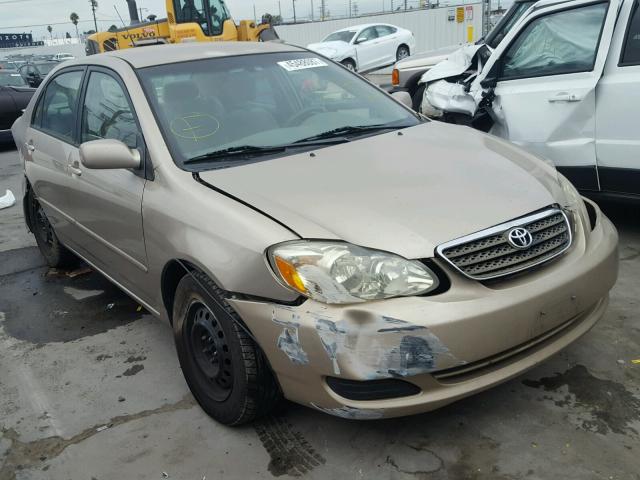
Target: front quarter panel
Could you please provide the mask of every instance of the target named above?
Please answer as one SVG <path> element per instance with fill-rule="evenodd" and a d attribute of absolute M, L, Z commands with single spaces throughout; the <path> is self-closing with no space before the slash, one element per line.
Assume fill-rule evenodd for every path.
<path fill-rule="evenodd" d="M 195 180 L 190 173 L 179 170 L 176 166 L 164 165 L 156 171 L 155 180 L 147 183 L 143 204 L 144 231 L 149 261 L 149 271 L 154 280 L 146 287 L 151 290 L 147 293 L 154 299 L 159 311 L 163 311 L 161 292 L 162 275 L 165 268 L 172 260 L 180 260 L 204 272 L 219 286 L 226 291 L 284 302 L 295 301 L 297 294 L 281 286 L 275 279 L 265 260 L 264 253 L 267 247 L 280 242 L 298 238 L 294 234 L 261 213 Z"/>

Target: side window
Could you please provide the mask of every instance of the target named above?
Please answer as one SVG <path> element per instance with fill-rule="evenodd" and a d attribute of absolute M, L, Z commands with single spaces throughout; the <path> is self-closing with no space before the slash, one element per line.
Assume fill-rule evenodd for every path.
<path fill-rule="evenodd" d="M 627 28 L 626 37 L 620 62 L 620 66 L 640 65 L 640 9 L 637 1 L 634 5 L 629 24 Z"/>
<path fill-rule="evenodd" d="M 383 37 L 391 34 L 392 32 L 390 27 L 382 25 L 379 25 L 375 27 L 377 34 L 378 37 Z"/>
<path fill-rule="evenodd" d="M 99 139 L 113 139 L 121 141 L 131 148 L 136 148 L 139 131 L 129 102 L 121 86 L 112 76 L 99 72 L 92 72 L 88 81 L 82 114 L 81 135 L 81 141 L 84 142 Z"/>
<path fill-rule="evenodd" d="M 500 80 L 563 74 L 589 71 L 593 69 L 598 48 L 599 41 L 607 10 L 607 3 L 601 3 L 550 14 L 536 19 L 529 23 L 505 52 Z"/>
<path fill-rule="evenodd" d="M 69 143 L 73 143 L 76 116 L 78 107 L 77 102 L 84 72 L 80 71 L 63 73 L 55 77 L 48 83 L 36 110 L 34 125 L 51 134 Z"/>
<path fill-rule="evenodd" d="M 361 32 L 357 39 L 357 43 L 361 43 L 367 41 L 377 38 L 377 33 L 375 27 L 371 27 L 367 28 Z"/>

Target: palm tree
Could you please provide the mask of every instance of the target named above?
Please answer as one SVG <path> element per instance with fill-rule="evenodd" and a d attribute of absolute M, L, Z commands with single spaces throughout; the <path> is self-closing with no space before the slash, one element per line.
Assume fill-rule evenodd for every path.
<path fill-rule="evenodd" d="M 52 31 L 53 29 L 51 25 L 48 25 L 47 28 L 48 33 L 49 31 L 50 37 L 52 40 Z"/>
<path fill-rule="evenodd" d="M 73 24 L 74 24 L 76 31 L 76 36 L 79 37 L 78 30 L 78 25 L 79 17 L 77 13 L 73 12 L 70 15 L 70 19 Z"/>

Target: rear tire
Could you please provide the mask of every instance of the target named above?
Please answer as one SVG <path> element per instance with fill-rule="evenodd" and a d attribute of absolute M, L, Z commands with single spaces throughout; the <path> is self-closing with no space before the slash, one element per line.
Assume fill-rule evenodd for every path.
<path fill-rule="evenodd" d="M 396 55 L 396 61 L 399 61 L 410 56 L 410 52 L 408 47 L 405 45 L 400 45 L 397 50 Z"/>
<path fill-rule="evenodd" d="M 340 63 L 344 66 L 349 70 L 355 72 L 356 72 L 356 65 L 354 61 L 352 59 L 348 58 L 341 61 Z"/>
<path fill-rule="evenodd" d="M 192 272 L 183 277 L 176 289 L 173 314 L 174 339 L 182 371 L 192 393 L 204 411 L 218 422 L 227 425 L 237 425 L 249 422 L 270 412 L 278 403 L 281 398 L 280 390 L 261 350 L 245 329 L 240 318 L 225 300 L 222 291 L 204 273 Z"/>
<path fill-rule="evenodd" d="M 61 243 L 58 238 L 42 207 L 33 194 L 33 190 L 29 190 L 28 196 L 29 208 L 29 213 L 31 220 L 31 228 L 40 251 L 49 266 L 53 268 L 70 268 L 76 266 L 78 262 L 78 258 Z"/>

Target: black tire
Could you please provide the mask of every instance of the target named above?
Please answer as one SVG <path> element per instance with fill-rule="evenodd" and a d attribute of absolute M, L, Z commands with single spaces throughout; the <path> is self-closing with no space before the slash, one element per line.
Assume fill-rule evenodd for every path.
<path fill-rule="evenodd" d="M 246 331 L 240 318 L 224 299 L 221 290 L 205 275 L 198 272 L 193 272 L 184 276 L 177 286 L 173 312 L 174 339 L 182 371 L 192 393 L 204 411 L 218 422 L 227 425 L 237 425 L 249 422 L 270 412 L 278 403 L 281 398 L 280 389 L 261 350 Z"/>
<path fill-rule="evenodd" d="M 356 72 L 356 65 L 354 61 L 352 59 L 348 58 L 341 61 L 340 63 L 348 69 L 354 72 Z"/>
<path fill-rule="evenodd" d="M 396 55 L 396 61 L 399 61 L 410 56 L 410 51 L 407 45 L 400 45 L 397 50 Z"/>
<path fill-rule="evenodd" d="M 60 242 L 53 228 L 40 204 L 35 197 L 32 190 L 29 190 L 28 197 L 29 206 L 30 224 L 31 229 L 39 249 L 49 266 L 53 268 L 70 268 L 75 267 L 78 263 L 78 258 Z"/>
<path fill-rule="evenodd" d="M 412 97 L 412 107 L 414 111 L 421 113 L 420 110 L 421 105 L 425 90 L 426 84 L 420 84 L 413 94 Z"/>

